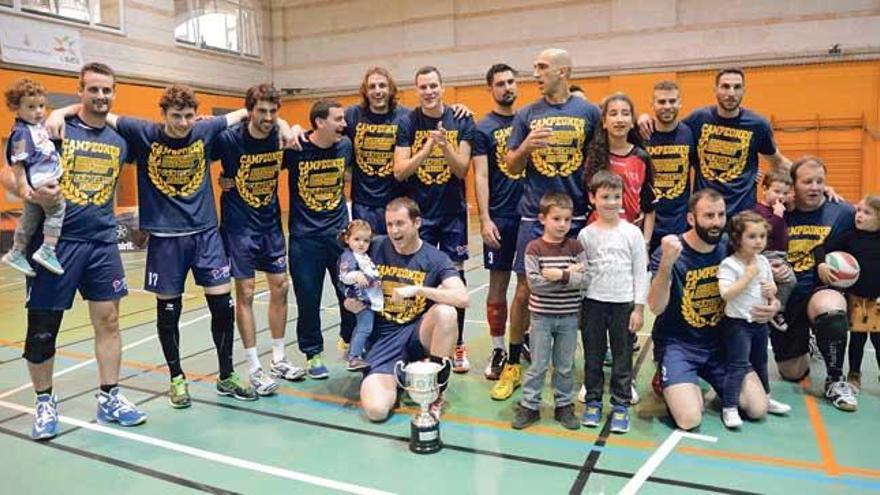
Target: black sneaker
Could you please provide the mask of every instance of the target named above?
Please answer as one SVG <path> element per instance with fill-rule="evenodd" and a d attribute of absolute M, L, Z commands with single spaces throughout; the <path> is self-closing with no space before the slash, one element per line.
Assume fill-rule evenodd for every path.
<path fill-rule="evenodd" d="M 531 362 L 530 341 L 530 335 L 527 331 L 523 337 L 521 357 L 527 361 Z"/>
<path fill-rule="evenodd" d="M 502 349 L 498 348 L 494 348 L 484 371 L 484 376 L 489 380 L 498 380 L 507 362 L 507 353 Z"/>
<path fill-rule="evenodd" d="M 521 405 L 518 405 L 515 411 L 514 418 L 512 422 L 512 427 L 517 430 L 525 428 L 535 423 L 540 419 L 540 415 L 539 411 L 529 409 Z"/>
<path fill-rule="evenodd" d="M 568 405 L 557 407 L 554 411 L 554 418 L 567 429 L 572 430 L 577 430 L 580 426 L 580 419 L 575 415 L 573 403 Z"/>
<path fill-rule="evenodd" d="M 783 332 L 788 331 L 788 325 L 785 318 L 784 313 L 780 312 L 773 316 L 773 317 L 769 322 L 770 326 L 771 326 L 778 331 Z"/>

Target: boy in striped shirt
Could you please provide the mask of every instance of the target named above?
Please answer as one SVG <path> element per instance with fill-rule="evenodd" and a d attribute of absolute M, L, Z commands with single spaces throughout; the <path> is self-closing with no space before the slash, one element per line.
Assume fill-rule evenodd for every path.
<path fill-rule="evenodd" d="M 588 281 L 585 269 L 586 258 L 582 245 L 576 240 L 565 237 L 571 226 L 573 207 L 572 199 L 564 192 L 549 192 L 541 198 L 538 217 L 543 229 L 543 235 L 526 246 L 524 260 L 530 293 L 529 301 L 532 354 L 532 364 L 525 374 L 523 386 L 523 396 L 516 410 L 512 425 L 514 429 L 522 429 L 538 421 L 540 417 L 541 392 L 552 359 L 555 407 L 554 418 L 568 429 L 579 429 L 580 423 L 574 412 L 573 398 L 575 393 L 573 369 L 578 331 L 578 322 L 582 296 Z"/>

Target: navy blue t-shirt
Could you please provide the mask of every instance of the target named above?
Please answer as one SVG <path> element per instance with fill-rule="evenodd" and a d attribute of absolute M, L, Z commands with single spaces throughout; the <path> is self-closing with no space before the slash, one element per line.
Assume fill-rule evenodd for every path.
<path fill-rule="evenodd" d="M 689 227 L 686 220 L 687 209 L 691 191 L 690 173 L 692 164 L 696 166 L 697 160 L 696 147 L 691 129 L 685 123 L 679 123 L 674 130 L 667 132 L 654 132 L 645 149 L 651 157 L 654 169 L 654 189 L 656 195 L 654 237 L 660 237 L 670 234 L 684 233 Z"/>
<path fill-rule="evenodd" d="M 567 193 L 574 202 L 574 216 L 583 217 L 588 209 L 587 198 L 583 183 L 584 165 L 587 147 L 600 121 L 600 113 L 596 106 L 572 95 L 564 104 L 550 104 L 543 98 L 517 112 L 508 144 L 509 150 L 516 150 L 523 142 L 533 128 L 550 127 L 553 131 L 549 147 L 534 151 L 528 158 L 523 186 L 523 193 L 517 209 L 523 218 L 537 219 L 540 199 L 546 192 L 559 191 Z"/>
<path fill-rule="evenodd" d="M 787 259 L 793 268 L 797 279 L 797 284 L 792 294 L 792 300 L 809 295 L 815 287 L 821 284 L 817 271 L 816 251 L 826 252 L 825 247 L 839 242 L 844 234 L 854 230 L 854 208 L 850 204 L 825 201 L 821 207 L 811 212 L 794 211 L 786 212 L 785 219 L 788 229 L 789 239 Z"/>
<path fill-rule="evenodd" d="M 162 124 L 132 118 L 120 117 L 117 124 L 119 133 L 125 138 L 138 165 L 138 185 L 140 228 L 151 233 L 162 234 L 179 234 L 199 232 L 218 226 L 209 168 L 213 146 L 219 134 L 227 128 L 226 117 L 216 117 L 196 123 L 185 138 L 171 138 L 166 135 Z"/>
<path fill-rule="evenodd" d="M 439 287 L 446 278 L 459 277 L 458 272 L 447 255 L 436 248 L 425 243 L 414 254 L 402 255 L 396 252 L 390 239 L 383 235 L 373 240 L 368 254 L 377 268 L 384 296 L 384 310 L 377 315 L 373 330 L 380 336 L 392 333 L 401 327 L 418 319 L 432 306 L 433 302 L 422 296 L 405 299 L 402 304 L 392 303 L 391 298 L 394 288 L 404 285 L 415 285 L 429 287 Z"/>
<path fill-rule="evenodd" d="M 59 157 L 54 144 L 50 139 L 44 124 L 31 124 L 16 117 L 6 147 L 6 160 L 9 165 L 20 163 L 24 167 L 26 180 L 32 188 L 38 188 L 49 183 L 57 181 L 61 173 Z"/>
<path fill-rule="evenodd" d="M 770 124 L 765 118 L 749 110 L 743 108 L 737 117 L 731 119 L 719 117 L 715 105 L 694 110 L 684 121 L 692 130 L 696 138 L 698 158 L 695 185 L 696 191 L 710 186 L 720 192 L 725 199 L 728 218 L 743 210 L 751 209 L 757 201 L 757 186 L 755 181 L 759 168 L 759 159 L 758 154 L 773 155 L 777 150 Z"/>
<path fill-rule="evenodd" d="M 336 236 L 340 230 L 347 225 L 349 216 L 343 192 L 345 169 L 352 164 L 353 157 L 351 142 L 343 136 L 342 140 L 328 148 L 321 148 L 309 141 L 303 144 L 303 151 L 285 150 L 284 167 L 290 171 L 288 176 L 290 197 L 289 232 L 290 236 Z"/>
<path fill-rule="evenodd" d="M 453 173 L 439 145 L 434 145 L 430 153 L 419 166 L 415 173 L 405 182 L 405 191 L 419 206 L 423 217 L 433 219 L 462 213 L 466 210 L 464 182 Z M 420 107 L 411 111 L 405 118 L 401 119 L 396 145 L 400 147 L 410 147 L 413 155 L 420 150 L 429 136 L 429 132 L 437 129 L 438 124 L 441 120 L 450 144 L 456 152 L 463 141 L 473 143 L 474 123 L 471 117 L 456 119 L 453 110 L 447 106 L 439 119 L 424 115 Z"/>
<path fill-rule="evenodd" d="M 75 116 L 66 120 L 65 137 L 59 148 L 63 170 L 59 185 L 66 202 L 66 208 L 60 239 L 82 241 L 95 241 L 115 244 L 117 240 L 117 224 L 114 212 L 114 196 L 118 177 L 122 166 L 128 159 L 128 147 L 126 141 L 110 127 L 92 128 Z"/>
<path fill-rule="evenodd" d="M 720 295 L 717 277 L 718 268 L 721 262 L 728 254 L 726 236 L 716 245 L 714 250 L 708 253 L 701 253 L 690 247 L 683 237 L 679 236 L 683 251 L 672 267 L 669 302 L 664 312 L 656 316 L 651 338 L 661 344 L 677 343 L 700 348 L 711 348 L 721 344 L 721 331 L 718 325 L 724 314 L 724 303 Z M 657 248 L 652 255 L 650 263 L 650 271 L 656 276 L 662 255 L 662 248 Z"/>
<path fill-rule="evenodd" d="M 354 166 L 352 172 L 351 194 L 352 202 L 372 206 L 384 206 L 391 200 L 404 194 L 402 186 L 393 176 L 394 152 L 400 127 L 399 121 L 411 112 L 405 107 L 397 106 L 387 114 L 376 114 L 360 105 L 352 105 L 345 110 L 346 131 L 354 150 Z"/>
<path fill-rule="evenodd" d="M 213 149 L 213 159 L 221 160 L 222 176 L 235 179 L 235 188 L 221 193 L 221 226 L 226 231 L 237 234 L 270 232 L 280 228 L 280 210 L 277 194 L 278 176 L 283 165 L 284 151 L 279 148 L 277 128 L 273 129 L 266 138 L 256 139 L 249 133 L 248 124 L 244 122 L 226 130 L 220 134 Z"/>
<path fill-rule="evenodd" d="M 491 218 L 520 218 L 517 208 L 523 190 L 522 179 L 525 175 L 525 171 L 515 175 L 510 173 L 504 159 L 507 152 L 507 142 L 511 132 L 514 116 L 505 116 L 490 111 L 477 125 L 473 143 L 472 156 L 486 156 L 488 165 L 489 199 L 489 213 Z"/>

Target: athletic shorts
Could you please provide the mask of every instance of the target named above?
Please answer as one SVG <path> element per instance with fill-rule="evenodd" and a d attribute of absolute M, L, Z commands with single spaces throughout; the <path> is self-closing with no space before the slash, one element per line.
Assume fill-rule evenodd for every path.
<path fill-rule="evenodd" d="M 520 218 L 509 218 L 502 217 L 498 218 L 492 218 L 501 236 L 499 249 L 493 249 L 487 246 L 484 241 L 483 248 L 483 252 L 484 268 L 488 270 L 503 271 L 511 271 L 516 250 L 516 243 L 520 221 Z"/>
<path fill-rule="evenodd" d="M 420 340 L 420 330 L 421 318 L 400 327 L 395 331 L 379 336 L 375 332 L 370 336 L 366 360 L 370 363 L 370 368 L 367 374 L 394 374 L 394 366 L 399 361 L 406 363 L 421 360 L 428 356 Z"/>
<path fill-rule="evenodd" d="M 521 274 L 525 274 L 524 254 L 526 246 L 529 242 L 542 236 L 543 234 L 543 226 L 538 220 L 521 220 L 518 226 L 516 244 L 516 249 L 512 268 L 514 272 Z M 585 225 L 585 220 L 573 220 L 569 231 L 567 237 L 572 238 L 576 238 L 581 230 Z"/>
<path fill-rule="evenodd" d="M 374 206 L 357 203 L 352 203 L 351 208 L 351 215 L 352 219 L 360 219 L 366 221 L 371 227 L 374 235 L 387 235 L 385 213 L 385 206 Z"/>
<path fill-rule="evenodd" d="M 275 274 L 287 272 L 286 241 L 282 230 L 278 228 L 267 232 L 235 234 L 221 229 L 221 238 L 231 266 L 231 276 L 236 279 L 250 279 L 255 277 L 255 271 Z"/>
<path fill-rule="evenodd" d="M 660 367 L 661 379 L 661 387 L 665 388 L 677 384 L 686 383 L 699 384 L 698 378 L 705 380 L 721 397 L 726 370 L 726 361 L 722 346 L 718 346 L 713 349 L 701 349 L 672 342 L 674 343 L 664 343 Z"/>
<path fill-rule="evenodd" d="M 453 262 L 462 262 L 468 259 L 468 251 L 467 212 L 463 211 L 459 214 L 449 215 L 434 219 L 422 218 L 422 224 L 419 232 L 421 240 L 428 244 L 436 247 L 448 255 Z"/>
<path fill-rule="evenodd" d="M 162 237 L 151 235 L 148 242 L 145 286 L 145 290 L 158 294 L 171 295 L 178 295 L 184 292 L 187 273 L 192 270 L 197 286 L 208 287 L 221 285 L 230 282 L 230 267 L 218 230 L 213 228 L 205 231 L 189 235 L 173 237 Z"/>
<path fill-rule="evenodd" d="M 116 244 L 93 241 L 71 241 L 62 238 L 57 244 L 56 254 L 65 271 L 63 275 L 55 275 L 35 263 L 36 276 L 27 279 L 27 298 L 26 307 L 30 309 L 53 310 L 66 310 L 71 308 L 77 289 L 85 301 L 108 301 L 117 300 L 127 295 L 128 291 L 119 250 Z"/>

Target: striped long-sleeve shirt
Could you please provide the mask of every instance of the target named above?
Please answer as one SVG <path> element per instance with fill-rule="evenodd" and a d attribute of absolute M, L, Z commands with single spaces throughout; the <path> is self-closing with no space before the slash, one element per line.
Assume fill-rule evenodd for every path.
<path fill-rule="evenodd" d="M 569 270 L 569 265 L 578 264 L 586 268 L 586 257 L 582 246 L 576 239 L 567 239 L 558 243 L 552 243 L 539 238 L 530 242 L 526 247 L 524 259 L 528 283 L 530 289 L 529 308 L 532 313 L 559 315 L 571 314 L 579 312 L 583 292 L 588 282 L 587 274 L 582 271 Z M 551 281 L 542 276 L 542 270 L 547 268 L 558 268 L 563 270 L 563 278 L 558 281 Z"/>

